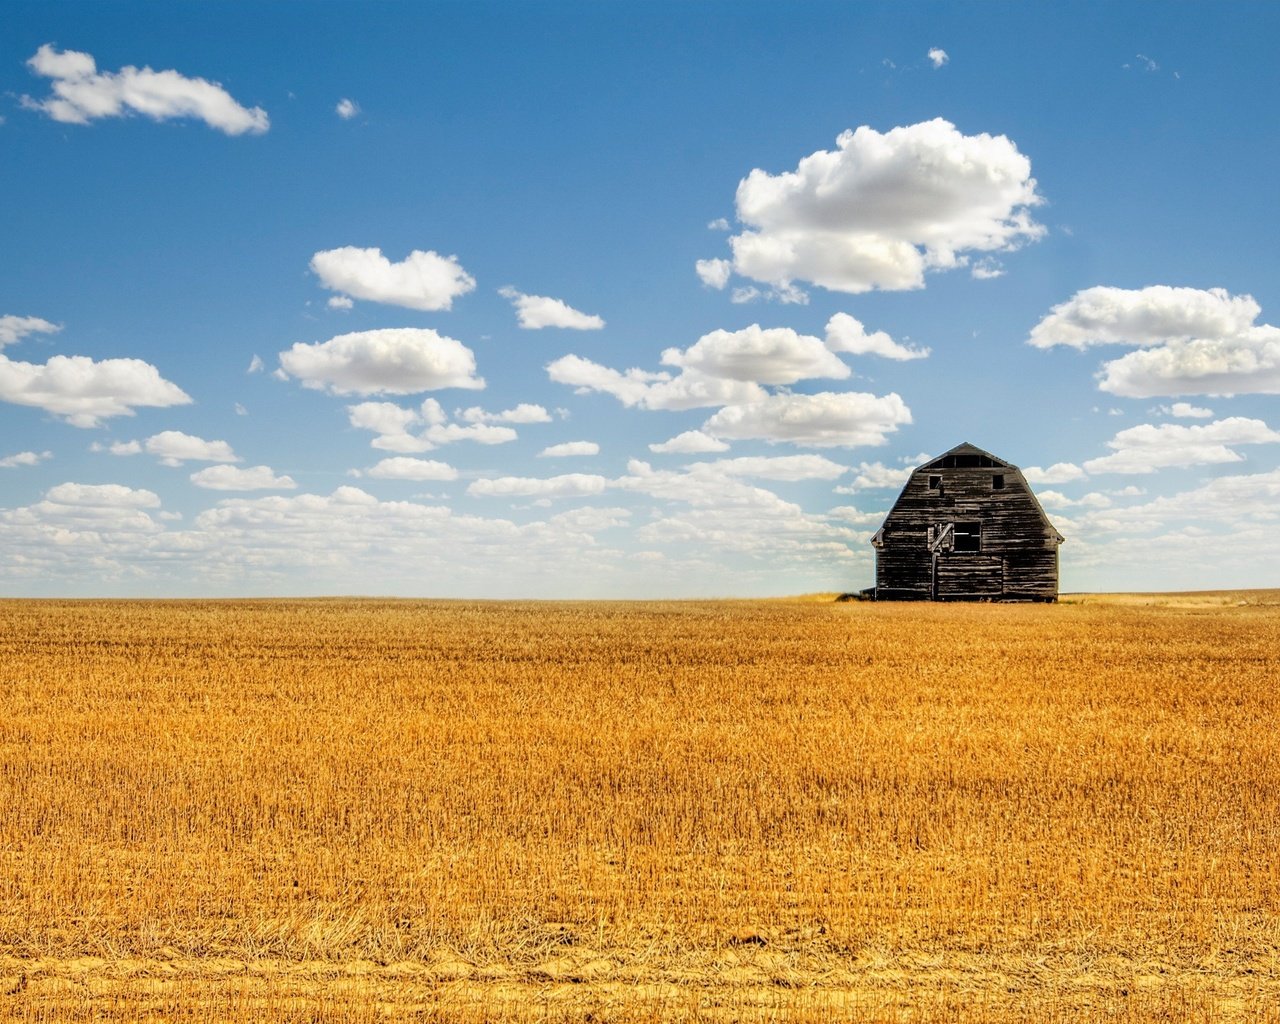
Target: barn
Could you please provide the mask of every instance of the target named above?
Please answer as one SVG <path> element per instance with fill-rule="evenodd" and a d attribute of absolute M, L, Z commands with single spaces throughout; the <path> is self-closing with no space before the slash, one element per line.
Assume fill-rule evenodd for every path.
<path fill-rule="evenodd" d="M 1058 547 L 1064 539 L 1052 525 L 1017 467 L 965 442 L 914 470 L 872 542 L 876 551 L 875 600 L 1002 601 L 1056 601 L 1058 593 Z"/>

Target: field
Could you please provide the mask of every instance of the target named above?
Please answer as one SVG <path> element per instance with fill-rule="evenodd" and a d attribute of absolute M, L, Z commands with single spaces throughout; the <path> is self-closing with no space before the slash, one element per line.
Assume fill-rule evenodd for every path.
<path fill-rule="evenodd" d="M 902 606 L 812 601 L 575 604 L 343 601 L 181 602 L 0 602 L 0 1021 L 868 1021 L 1280 1021 L 1280 592 L 1068 599 L 1056 606 Z"/>

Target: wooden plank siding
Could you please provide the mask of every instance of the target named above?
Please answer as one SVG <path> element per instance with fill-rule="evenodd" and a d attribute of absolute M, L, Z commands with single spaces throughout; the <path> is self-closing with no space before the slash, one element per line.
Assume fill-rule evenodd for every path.
<path fill-rule="evenodd" d="M 971 445 L 963 444 L 919 467 L 911 475 L 873 542 L 876 548 L 876 600 L 1007 600 L 1054 601 L 1058 592 L 1058 546 L 1063 539 L 1049 521 L 1019 469 Z"/>

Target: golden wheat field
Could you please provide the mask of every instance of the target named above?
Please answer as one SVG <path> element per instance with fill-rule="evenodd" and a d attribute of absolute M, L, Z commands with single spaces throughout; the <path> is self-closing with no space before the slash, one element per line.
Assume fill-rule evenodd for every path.
<path fill-rule="evenodd" d="M 1280 1021 L 1280 592 L 1069 600 L 1056 606 L 894 606 L 818 600 L 678 603 L 491 603 L 384 601 L 0 602 L 0 1021 L 1052 1021 Z"/>

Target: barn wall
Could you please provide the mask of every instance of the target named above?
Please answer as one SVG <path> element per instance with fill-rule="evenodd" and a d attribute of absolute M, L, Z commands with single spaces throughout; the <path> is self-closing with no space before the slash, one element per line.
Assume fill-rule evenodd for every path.
<path fill-rule="evenodd" d="M 1058 586 L 1058 536 L 1044 516 L 1021 472 L 1012 466 L 991 468 L 920 469 L 914 472 L 885 521 L 877 554 L 876 582 L 878 599 L 929 599 L 935 595 L 940 599 L 1056 599 Z M 928 548 L 929 528 L 945 522 L 981 522 L 982 546 L 981 553 L 941 552 L 935 557 Z M 1004 489 L 993 490 L 992 479 L 997 473 L 1004 476 Z M 929 487 L 930 476 L 942 477 L 942 487 L 936 490 Z"/>

